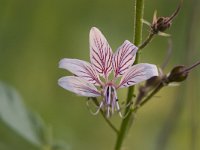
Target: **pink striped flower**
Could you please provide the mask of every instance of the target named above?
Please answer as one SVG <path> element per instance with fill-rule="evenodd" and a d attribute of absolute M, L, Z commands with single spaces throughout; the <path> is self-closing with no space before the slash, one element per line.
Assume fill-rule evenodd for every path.
<path fill-rule="evenodd" d="M 114 54 L 113 53 L 106 39 L 102 33 L 97 28 L 93 27 L 90 31 L 89 39 L 90 43 L 90 59 L 91 63 L 82 60 L 65 58 L 59 62 L 59 67 L 67 70 L 74 74 L 74 76 L 67 76 L 63 77 L 58 80 L 58 84 L 65 89 L 75 93 L 80 96 L 93 97 L 97 97 L 101 96 L 102 100 L 100 103 L 98 110 L 102 108 L 106 112 L 106 116 L 109 117 L 116 111 L 121 115 L 116 91 L 117 89 L 131 86 L 146 80 L 154 76 L 158 76 L 158 71 L 156 66 L 152 64 L 143 63 L 134 65 L 132 66 L 135 60 L 136 53 L 138 49 L 137 47 L 127 40 L 120 46 Z M 110 78 L 110 76 L 114 77 L 111 79 Z M 111 75 L 111 71 L 113 74 Z"/>

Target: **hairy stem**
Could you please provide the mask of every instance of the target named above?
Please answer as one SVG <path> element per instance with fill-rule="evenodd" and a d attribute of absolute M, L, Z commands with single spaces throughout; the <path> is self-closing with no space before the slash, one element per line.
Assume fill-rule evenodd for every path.
<path fill-rule="evenodd" d="M 142 27 L 143 23 L 142 22 L 144 7 L 144 0 L 135 0 L 135 11 L 134 16 L 135 22 L 134 35 L 135 33 L 134 40 L 134 44 L 137 46 L 141 43 L 142 39 Z M 133 112 L 130 112 L 130 113 L 127 112 L 130 110 L 130 106 L 129 106 L 125 109 L 125 113 L 127 113 L 128 113 L 128 114 L 128 116 L 122 120 L 122 121 L 119 132 L 116 142 L 115 146 L 115 150 L 120 150 L 126 134 L 130 123 L 130 121 L 131 123 L 134 117 Z M 134 91 L 134 86 L 130 86 L 132 87 L 129 87 L 127 97 L 126 103 L 129 104 L 132 100 L 133 95 Z M 139 57 L 140 53 L 137 53 L 136 57 L 135 64 L 137 64 L 139 60 Z"/>

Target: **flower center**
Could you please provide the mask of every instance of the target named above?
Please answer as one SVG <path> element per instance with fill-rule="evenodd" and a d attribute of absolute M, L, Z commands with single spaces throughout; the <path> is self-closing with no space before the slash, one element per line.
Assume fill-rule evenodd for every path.
<path fill-rule="evenodd" d="M 109 117 L 114 114 L 115 110 L 120 111 L 120 107 L 119 107 L 117 95 L 115 86 L 111 83 L 109 83 L 104 87 L 104 91 L 103 96 L 104 96 L 103 105 L 104 106 L 103 109 L 105 110 L 107 118 L 108 117 Z"/>

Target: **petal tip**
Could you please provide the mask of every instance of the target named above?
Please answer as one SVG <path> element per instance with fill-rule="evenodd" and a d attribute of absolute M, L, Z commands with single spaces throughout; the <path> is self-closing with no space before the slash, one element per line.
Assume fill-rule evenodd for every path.
<path fill-rule="evenodd" d="M 64 80 L 65 82 L 66 78 L 67 77 L 62 77 L 58 79 L 57 83 L 59 86 L 64 88 L 63 83 Z"/>
<path fill-rule="evenodd" d="M 96 27 L 92 27 L 90 30 L 90 34 L 92 34 L 96 32 L 100 32 L 100 30 Z"/>
<path fill-rule="evenodd" d="M 61 59 L 58 64 L 58 67 L 61 68 L 62 68 L 63 63 L 63 59 Z"/>
<path fill-rule="evenodd" d="M 65 69 L 65 65 L 68 59 L 66 58 L 64 58 L 60 60 L 58 64 L 58 67 L 61 68 Z"/>
<path fill-rule="evenodd" d="M 128 40 L 125 40 L 124 43 L 129 42 L 127 43 L 132 43 Z"/>
<path fill-rule="evenodd" d="M 96 27 L 91 27 L 91 31 L 100 30 Z"/>

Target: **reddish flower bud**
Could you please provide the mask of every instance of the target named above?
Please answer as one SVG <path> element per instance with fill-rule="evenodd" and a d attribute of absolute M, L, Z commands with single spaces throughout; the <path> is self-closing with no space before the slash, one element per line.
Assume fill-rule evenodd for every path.
<path fill-rule="evenodd" d="M 178 13 L 180 9 L 182 1 L 181 1 L 179 5 L 175 11 L 171 16 L 167 17 L 158 17 L 157 19 L 157 15 L 156 12 L 154 13 L 153 20 L 151 27 L 151 30 L 153 34 L 158 34 L 159 32 L 163 32 L 171 26 L 173 20 Z"/>
<path fill-rule="evenodd" d="M 153 33 L 156 34 L 159 32 L 163 32 L 171 26 L 172 22 L 170 20 L 169 22 L 169 17 L 161 17 L 157 18 L 157 19 L 154 24 L 152 24 L 151 28 Z"/>

